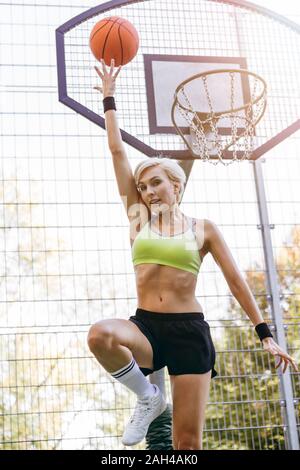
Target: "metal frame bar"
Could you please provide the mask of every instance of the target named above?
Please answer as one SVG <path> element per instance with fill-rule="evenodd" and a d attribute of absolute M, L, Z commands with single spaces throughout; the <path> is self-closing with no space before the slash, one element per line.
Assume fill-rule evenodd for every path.
<path fill-rule="evenodd" d="M 282 349 L 287 350 L 287 346 L 281 309 L 280 304 L 280 297 L 277 279 L 277 274 L 273 252 L 269 218 L 263 176 L 261 160 L 256 160 L 253 164 L 253 168 L 256 188 L 257 200 L 259 210 L 260 224 L 262 235 L 265 262 L 266 268 L 267 290 L 272 314 L 272 318 L 274 322 L 278 344 Z M 292 384 L 291 374 L 288 367 L 284 375 L 278 372 L 280 383 L 280 389 L 287 433 L 286 432 L 287 448 L 293 450 L 300 450 L 299 442 Z"/>
<path fill-rule="evenodd" d="M 275 20 L 279 22 L 300 33 L 300 25 L 281 15 L 269 9 L 245 0 L 207 0 L 212 2 L 219 3 L 230 4 L 234 6 L 239 7 L 245 8 L 251 11 L 258 12 L 267 16 L 271 17 Z"/>

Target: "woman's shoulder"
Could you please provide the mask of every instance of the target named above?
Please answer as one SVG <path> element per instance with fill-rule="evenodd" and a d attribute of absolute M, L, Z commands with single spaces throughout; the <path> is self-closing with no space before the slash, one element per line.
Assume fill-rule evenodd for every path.
<path fill-rule="evenodd" d="M 203 218 L 203 219 L 192 217 L 187 217 L 191 222 L 197 229 L 201 230 L 201 229 L 206 231 L 213 230 L 217 228 L 217 226 L 212 220 Z"/>
<path fill-rule="evenodd" d="M 193 231 L 199 231 L 204 230 L 205 226 L 206 219 L 202 219 L 194 217 L 188 216 L 186 216 L 188 220 L 190 225 L 193 229 Z"/>
<path fill-rule="evenodd" d="M 212 220 L 203 218 L 203 219 L 193 217 L 189 217 L 194 234 L 195 235 L 200 254 L 203 260 L 205 255 L 209 252 L 209 244 L 212 236 L 215 231 L 218 230 L 216 224 Z"/>

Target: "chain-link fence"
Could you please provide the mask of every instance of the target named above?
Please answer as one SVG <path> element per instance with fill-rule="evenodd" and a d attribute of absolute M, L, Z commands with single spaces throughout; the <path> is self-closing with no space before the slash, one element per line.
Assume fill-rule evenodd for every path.
<path fill-rule="evenodd" d="M 0 296 L 1 406 L 2 449 L 120 449 L 123 426 L 134 404 L 134 396 L 111 378 L 92 358 L 86 343 L 86 335 L 91 323 L 104 318 L 128 318 L 136 309 L 135 279 L 131 262 L 128 224 L 117 189 L 105 132 L 72 111 L 58 103 L 54 31 L 60 24 L 90 7 L 90 2 L 75 0 L 70 5 L 66 1 L 25 3 L 17 0 L 0 4 L 1 62 L 1 163 Z M 264 317 L 298 362 L 300 358 L 299 327 L 300 290 L 299 286 L 300 192 L 299 132 L 271 151 L 263 162 L 217 167 L 199 162 L 194 163 L 181 207 L 187 215 L 214 220 L 220 228 L 250 286 Z M 272 358 L 263 351 L 248 319 L 231 294 L 219 269 L 208 255 L 204 261 L 197 285 L 197 296 L 204 307 L 204 314 L 210 325 L 217 352 L 216 368 L 219 374 L 212 382 L 204 436 L 204 447 L 208 449 L 285 449 L 297 446 L 299 425 L 299 375 L 289 369 L 284 380 L 275 370 Z M 128 156 L 133 168 L 143 156 L 127 145 Z"/>

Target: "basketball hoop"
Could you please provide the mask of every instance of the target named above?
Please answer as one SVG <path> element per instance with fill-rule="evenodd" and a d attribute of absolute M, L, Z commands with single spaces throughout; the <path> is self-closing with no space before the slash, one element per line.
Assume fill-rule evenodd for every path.
<path fill-rule="evenodd" d="M 197 74 L 185 80 L 176 88 L 172 110 L 172 121 L 177 131 L 193 154 L 203 160 L 215 164 L 221 162 L 225 165 L 250 158 L 254 148 L 255 127 L 263 116 L 266 108 L 266 96 L 267 86 L 265 80 L 255 73 L 242 69 L 216 69 Z M 220 84 L 227 86 L 228 90 L 224 91 L 228 98 L 228 110 L 217 110 L 217 103 L 212 100 L 211 88 L 216 86 L 216 74 L 221 81 Z M 197 102 L 191 103 L 188 87 L 192 84 L 195 90 L 196 85 L 198 92 L 205 100 L 205 110 L 198 108 Z M 243 81 L 248 83 L 248 95 L 243 97 L 246 102 L 243 106 L 236 107 L 238 86 Z M 176 110 L 187 121 L 190 131 L 190 139 L 188 139 L 176 121 Z M 229 161 L 224 160 L 225 151 L 230 151 L 232 157 Z"/>

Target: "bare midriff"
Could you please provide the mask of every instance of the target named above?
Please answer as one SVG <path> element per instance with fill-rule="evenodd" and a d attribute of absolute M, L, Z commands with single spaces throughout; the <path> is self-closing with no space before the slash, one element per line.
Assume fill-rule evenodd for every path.
<path fill-rule="evenodd" d="M 174 313 L 197 312 L 203 312 L 202 307 L 195 297 L 195 292 L 197 281 L 197 277 L 192 273 L 168 266 L 153 264 L 143 264 L 135 266 L 136 281 L 138 302 L 138 308 L 160 313 Z"/>

